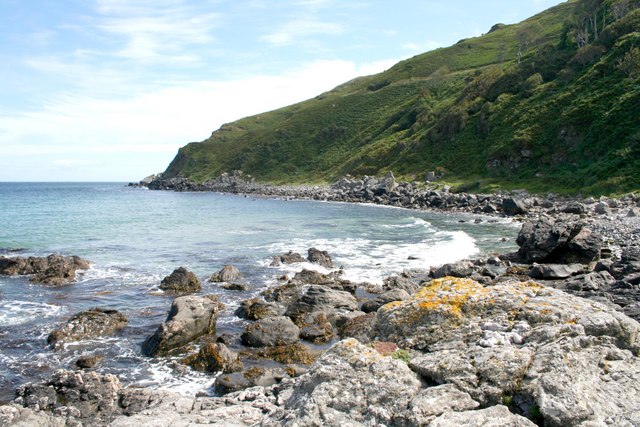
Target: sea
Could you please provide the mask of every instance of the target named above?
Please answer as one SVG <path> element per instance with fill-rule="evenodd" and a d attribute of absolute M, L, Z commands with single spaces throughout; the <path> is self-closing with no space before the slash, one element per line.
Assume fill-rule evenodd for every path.
<path fill-rule="evenodd" d="M 408 270 L 427 271 L 430 267 L 469 257 L 514 250 L 518 226 L 510 220 L 470 214 L 450 214 L 359 204 L 277 199 L 204 192 L 183 193 L 132 188 L 122 183 L 0 183 L 0 256 L 45 256 L 52 253 L 81 256 L 91 262 L 91 268 L 78 274 L 75 283 L 59 287 L 32 283 L 25 276 L 0 276 L 0 403 L 13 399 L 16 388 L 23 383 L 43 381 L 57 369 L 73 369 L 78 356 L 94 354 L 105 356 L 95 371 L 117 375 L 124 384 L 170 390 L 190 395 L 213 393 L 213 376 L 191 370 L 179 363 L 179 358 L 149 358 L 141 355 L 141 344 L 164 321 L 173 298 L 159 290 L 160 281 L 181 265 L 194 272 L 204 285 L 201 294 L 217 293 L 228 307 L 219 315 L 218 333 L 241 333 L 247 323 L 233 314 L 241 301 L 257 296 L 263 290 L 276 285 L 278 278 L 308 268 L 326 272 L 322 267 L 311 264 L 297 264 L 275 267 L 271 266 L 272 257 L 293 250 L 305 255 L 310 246 L 328 251 L 336 264 L 344 269 L 344 278 L 357 282 L 381 283 L 385 277 Z M 75 314 L 94 307 L 118 309 L 128 317 L 130 324 L 115 336 L 66 344 L 60 351 L 53 351 L 46 343 L 47 335 Z M 206 279 L 225 265 L 236 265 L 252 288 L 247 291 L 228 291 Z"/>

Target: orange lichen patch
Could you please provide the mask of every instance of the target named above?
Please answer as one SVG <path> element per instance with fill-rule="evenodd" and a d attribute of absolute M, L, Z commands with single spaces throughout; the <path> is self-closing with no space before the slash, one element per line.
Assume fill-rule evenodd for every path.
<path fill-rule="evenodd" d="M 403 303 L 403 301 L 394 301 L 386 304 L 381 307 L 382 310 L 390 310 L 397 307 L 401 306 Z"/>
<path fill-rule="evenodd" d="M 396 343 L 390 342 L 384 342 L 378 341 L 372 344 L 375 350 L 383 356 L 389 356 L 399 349 Z"/>
<path fill-rule="evenodd" d="M 489 292 L 476 281 L 470 279 L 447 277 L 438 279 L 434 279 L 426 286 L 418 291 L 414 296 L 414 300 L 417 304 L 417 307 L 422 310 L 434 310 L 447 312 L 456 316 L 460 316 L 462 307 L 469 298 L 486 294 Z"/>

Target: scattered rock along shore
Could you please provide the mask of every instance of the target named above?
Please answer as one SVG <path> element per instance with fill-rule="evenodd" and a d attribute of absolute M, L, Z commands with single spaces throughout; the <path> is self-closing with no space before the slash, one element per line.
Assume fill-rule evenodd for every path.
<path fill-rule="evenodd" d="M 638 198 L 632 194 L 621 199 L 575 200 L 519 195 L 479 195 L 420 189 L 414 184 L 396 183 L 391 174 L 381 179 L 346 179 L 326 188 L 264 187 L 237 172 L 198 187 L 182 179 L 147 181 L 148 187 L 184 191 L 220 191 L 271 196 L 376 203 L 413 208 L 513 216 L 522 222 L 517 252 L 461 261 L 420 272 L 404 272 L 376 286 L 342 279 L 340 270 L 334 269 L 328 248 L 310 248 L 307 258 L 293 252 L 274 256 L 274 263 L 316 262 L 331 272 L 303 270 L 256 297 L 243 302 L 235 314 L 249 321 L 242 336 L 216 335 L 215 320 L 222 307 L 214 296 L 177 296 L 165 321 L 143 346 L 144 353 L 162 358 L 165 353 L 184 356 L 183 363 L 196 369 L 219 373 L 214 382 L 222 397 L 191 397 L 162 391 L 124 387 L 114 375 L 100 375 L 90 370 L 60 371 L 45 383 L 20 386 L 13 403 L 0 407 L 0 425 L 56 425 L 171 426 L 193 425 L 270 426 L 452 426 L 479 425 L 504 426 L 640 426 L 640 264 Z M 210 280 L 235 283 L 242 273 L 227 265 Z M 321 354 L 316 351 L 319 345 L 329 348 Z M 72 321 L 67 329 L 78 329 Z"/>

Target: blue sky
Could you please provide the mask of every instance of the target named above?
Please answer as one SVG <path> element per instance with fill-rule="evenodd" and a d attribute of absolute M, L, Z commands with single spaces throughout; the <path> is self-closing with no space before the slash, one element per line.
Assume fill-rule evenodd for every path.
<path fill-rule="evenodd" d="M 448 46 L 461 39 L 486 33 L 495 22 L 515 23 L 562 1 L 554 0 L 421 1 L 343 0 L 31 0 L 0 0 L 0 139 L 0 181 L 134 181 L 152 173 L 164 170 L 179 148 L 188 142 L 204 140 L 223 123 L 311 98 L 357 76 L 383 71 L 398 61 L 438 47 Z"/>

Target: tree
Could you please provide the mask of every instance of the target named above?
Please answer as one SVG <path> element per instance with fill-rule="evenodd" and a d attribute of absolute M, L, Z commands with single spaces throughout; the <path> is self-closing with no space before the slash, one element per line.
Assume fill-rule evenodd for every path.
<path fill-rule="evenodd" d="M 517 54 L 518 64 L 520 64 L 523 56 L 526 53 L 530 46 L 534 44 L 538 35 L 542 32 L 542 28 L 537 24 L 530 24 L 525 26 L 520 27 L 516 33 L 516 40 L 518 43 L 518 50 Z"/>

